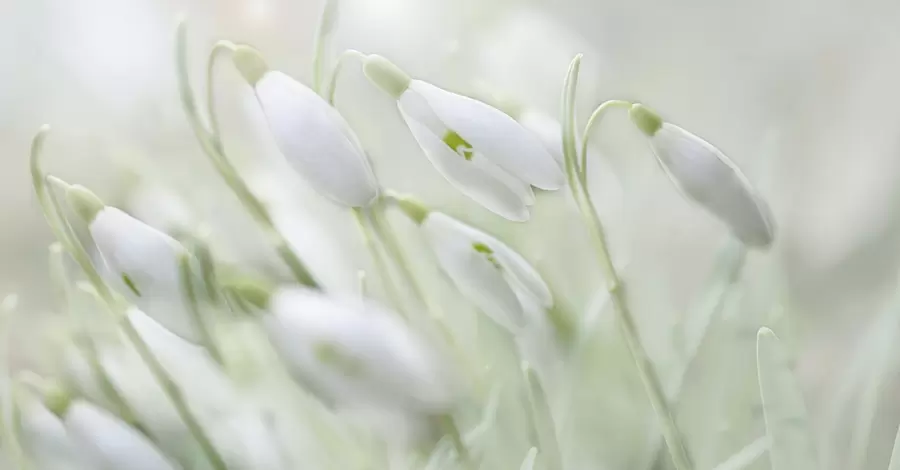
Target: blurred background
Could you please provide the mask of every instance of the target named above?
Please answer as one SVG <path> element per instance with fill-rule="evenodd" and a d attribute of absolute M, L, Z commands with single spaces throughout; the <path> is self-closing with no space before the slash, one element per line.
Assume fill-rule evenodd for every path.
<path fill-rule="evenodd" d="M 576 52 L 585 54 L 578 98 L 580 122 L 605 99 L 620 98 L 648 103 L 666 118 L 716 144 L 742 168 L 768 201 L 777 221 L 776 243 L 768 252 L 750 252 L 735 316 L 748 317 L 743 346 L 734 348 L 735 360 L 753 378 L 755 328 L 777 311 L 789 317 L 797 367 L 814 419 L 823 411 L 867 338 L 868 327 L 896 302 L 900 253 L 900 94 L 900 2 L 815 0 L 714 1 L 710 0 L 343 0 L 331 57 L 347 47 L 386 56 L 415 76 L 460 93 L 497 96 L 557 118 L 567 65 Z M 175 81 L 174 32 L 177 17 L 188 17 L 193 84 L 201 90 L 207 50 L 219 38 L 257 45 L 272 66 L 308 83 L 319 0 L 1 0 L 0 5 L 0 277 L 0 293 L 17 292 L 24 315 L 17 319 L 14 352 L 21 366 L 41 367 L 42 337 L 54 328 L 46 246 L 52 241 L 31 189 L 27 161 L 30 139 L 42 123 L 53 125 L 46 151 L 47 171 L 94 188 L 102 196 L 163 230 L 200 227 L 226 256 L 265 268 L 276 263 L 232 195 L 221 184 L 194 139 L 181 108 Z M 592 189 L 612 236 L 612 249 L 625 274 L 648 349 L 663 364 L 675 342 L 672 331 L 701 288 L 728 230 L 676 194 L 624 113 L 612 113 L 595 137 L 591 167 Z M 588 240 L 566 191 L 540 194 L 529 224 L 506 223 L 455 191 L 426 160 L 401 121 L 395 106 L 364 79 L 358 64 L 350 62 L 339 82 L 337 106 L 360 136 L 384 185 L 405 191 L 504 238 L 536 264 L 569 307 L 583 309 L 600 284 L 599 273 L 585 252 Z M 218 100 L 226 148 L 263 197 L 287 211 L 298 249 L 335 289 L 355 290 L 357 270 L 368 263 L 350 214 L 319 197 L 286 169 L 250 90 L 231 66 L 217 71 Z M 897 366 L 892 358 L 886 373 L 870 448 L 872 468 L 885 468 L 900 411 L 894 396 Z M 714 367 L 698 370 L 695 385 Z"/>

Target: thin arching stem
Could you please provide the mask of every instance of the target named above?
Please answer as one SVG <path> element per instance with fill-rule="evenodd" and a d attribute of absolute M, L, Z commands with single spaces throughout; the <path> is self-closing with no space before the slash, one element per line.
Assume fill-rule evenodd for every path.
<path fill-rule="evenodd" d="M 179 267 L 181 284 L 188 312 L 191 316 L 194 326 L 200 336 L 201 342 L 212 358 L 219 364 L 223 364 L 222 356 L 208 323 L 201 309 L 196 290 L 194 270 L 191 265 L 192 259 L 191 255 L 184 254 L 179 260 Z"/>
<path fill-rule="evenodd" d="M 563 147 L 567 177 L 574 199 L 591 234 L 596 256 L 602 269 L 621 333 L 634 362 L 660 426 L 665 441 L 676 470 L 692 470 L 693 466 L 682 435 L 677 425 L 675 416 L 665 396 L 663 387 L 650 358 L 642 344 L 635 320 L 630 311 L 622 282 L 612 261 L 608 247 L 606 234 L 586 187 L 582 185 L 576 169 L 578 155 L 576 146 L 575 129 L 575 94 L 581 58 L 578 54 L 571 64 L 566 81 L 566 86 L 563 98 Z"/>
<path fill-rule="evenodd" d="M 340 54 L 330 75 L 329 82 L 327 100 L 330 105 L 334 106 L 335 97 L 338 79 L 345 63 L 349 58 L 365 59 L 366 55 L 356 50 L 348 49 Z"/>
<path fill-rule="evenodd" d="M 81 244 L 69 222 L 65 217 L 59 199 L 46 187 L 46 178 L 41 168 L 40 162 L 42 146 L 48 130 L 45 126 L 35 138 L 31 154 L 31 166 L 34 188 L 41 206 L 54 232 L 61 236 L 60 240 L 81 268 L 111 314 L 163 390 L 190 433 L 194 437 L 215 470 L 228 470 L 227 466 L 187 404 L 179 388 L 162 365 L 128 318 L 124 306 L 118 301 L 93 264 L 85 247 Z"/>
<path fill-rule="evenodd" d="M 209 131 L 211 138 L 213 144 L 220 155 L 224 155 L 224 151 L 221 140 L 221 135 L 218 120 L 218 114 L 215 109 L 215 67 L 218 57 L 224 53 L 231 53 L 235 50 L 236 46 L 233 42 L 223 40 L 216 43 L 211 50 L 207 60 L 206 79 L 206 84 L 207 118 L 209 122 Z"/>
<path fill-rule="evenodd" d="M 632 102 L 621 100 L 610 100 L 603 103 L 596 108 L 588 120 L 582 135 L 581 158 L 581 162 L 578 169 L 581 184 L 585 191 L 587 186 L 587 163 L 588 145 L 592 129 L 597 125 L 608 110 L 614 108 L 631 108 Z"/>
<path fill-rule="evenodd" d="M 179 88 L 183 106 L 195 136 L 216 170 L 242 203 L 245 209 L 261 227 L 296 280 L 306 286 L 318 288 L 318 284 L 303 262 L 291 247 L 285 236 L 276 226 L 267 208 L 252 192 L 228 159 L 222 149 L 221 136 L 212 134 L 202 123 L 187 70 L 186 35 L 186 25 L 182 22 L 177 29 L 176 52 Z M 207 67 L 210 74 L 214 69 L 216 58 L 221 56 L 221 52 L 229 50 L 229 43 L 221 42 L 213 50 Z M 214 100 L 212 95 L 208 104 L 209 110 L 214 110 Z M 210 123 L 215 122 L 215 116 L 210 116 Z M 208 82 L 213 79 L 208 77 Z"/>
<path fill-rule="evenodd" d="M 363 209 L 359 208 L 352 208 L 353 212 L 361 232 L 366 246 L 370 252 L 376 267 L 381 277 L 388 295 L 395 307 L 404 317 L 408 318 L 408 314 L 404 308 L 403 297 L 400 293 L 393 279 L 386 260 L 381 251 L 377 245 L 377 237 L 368 221 Z"/>
<path fill-rule="evenodd" d="M 322 95 L 324 94 L 323 86 L 324 72 L 324 64 L 327 46 L 337 18 L 338 10 L 338 0 L 325 0 L 324 6 L 318 20 L 314 45 L 314 52 L 312 61 L 313 79 L 313 90 Z"/>
<path fill-rule="evenodd" d="M 83 355 L 93 376 L 97 381 L 101 392 L 105 398 L 109 400 L 120 418 L 137 428 L 143 429 L 142 424 L 138 421 L 135 413 L 118 390 L 102 366 L 96 345 L 91 337 L 86 334 L 88 327 L 84 316 L 75 314 L 74 297 L 72 290 L 72 281 L 68 275 L 64 260 L 65 250 L 60 242 L 50 245 L 50 271 L 63 296 L 63 304 L 70 312 L 73 322 L 74 334 L 76 338 L 75 345 L 79 353 Z"/>
<path fill-rule="evenodd" d="M 23 447 L 19 430 L 17 415 L 19 411 L 16 399 L 15 381 L 11 372 L 9 359 L 10 351 L 10 329 L 13 315 L 16 310 L 14 294 L 4 298 L 0 304 L 0 345 L 3 349 L 0 355 L 0 367 L 2 367 L 2 377 L 5 381 L 5 386 L 2 395 L 2 410 L 0 414 L 3 421 L 0 427 L 3 448 L 16 468 L 24 470 L 31 470 L 33 466 Z"/>

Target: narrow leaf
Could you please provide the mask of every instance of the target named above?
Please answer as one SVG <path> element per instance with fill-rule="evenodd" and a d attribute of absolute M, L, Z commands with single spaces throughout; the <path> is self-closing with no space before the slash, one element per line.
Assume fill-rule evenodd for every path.
<path fill-rule="evenodd" d="M 786 352 L 775 334 L 770 329 L 763 327 L 757 333 L 757 358 L 760 390 L 767 432 L 770 442 L 770 456 L 773 470 L 818 470 L 817 455 L 810 429 L 803 397 L 799 388 Z"/>
<path fill-rule="evenodd" d="M 769 448 L 769 441 L 767 437 L 760 437 L 730 457 L 725 461 L 714 468 L 714 470 L 742 470 L 748 467 L 757 461 Z"/>

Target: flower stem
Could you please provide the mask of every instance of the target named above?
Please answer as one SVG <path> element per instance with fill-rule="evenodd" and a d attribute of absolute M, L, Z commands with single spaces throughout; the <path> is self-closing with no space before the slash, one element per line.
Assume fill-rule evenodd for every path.
<path fill-rule="evenodd" d="M 463 463 L 464 467 L 470 470 L 474 470 L 477 468 L 463 440 L 461 433 L 452 416 L 448 415 L 440 415 L 437 419 L 441 428 L 449 437 L 457 453 L 459 460 Z"/>
<path fill-rule="evenodd" d="M 563 99 L 563 147 L 567 177 L 573 197 L 578 205 L 583 219 L 591 233 L 596 255 L 603 271 L 619 328 L 634 362 L 660 426 L 665 441 L 676 470 L 692 470 L 693 466 L 681 433 L 677 425 L 674 414 L 665 396 L 661 381 L 654 368 L 651 360 L 641 342 L 637 326 L 628 306 L 623 284 L 612 261 L 608 248 L 605 231 L 586 187 L 581 183 L 576 166 L 578 157 L 575 135 L 575 93 L 580 65 L 581 55 L 577 55 L 573 61 L 568 72 Z M 595 112 L 594 122 L 598 119 L 602 112 Z M 604 110 L 615 105 L 609 104 Z"/>
<path fill-rule="evenodd" d="M 393 279 L 386 260 L 382 252 L 377 245 L 377 236 L 374 232 L 372 227 L 367 220 L 364 210 L 360 208 L 352 208 L 353 212 L 361 232 L 363 236 L 364 242 L 372 257 L 388 295 L 395 309 L 408 319 L 408 314 L 404 307 L 403 298 L 398 289 Z"/>
<path fill-rule="evenodd" d="M 314 52 L 312 61 L 313 81 L 313 90 L 324 96 L 323 82 L 324 76 L 324 62 L 327 46 L 337 18 L 338 10 L 338 0 L 325 0 L 324 6 L 318 20 L 314 45 Z"/>
<path fill-rule="evenodd" d="M 213 359 L 219 364 L 223 364 L 222 356 L 214 338 L 210 330 L 210 326 L 204 317 L 196 292 L 195 285 L 194 272 L 191 266 L 191 255 L 184 255 L 179 260 L 180 279 L 187 310 L 191 316 L 195 327 L 200 336 L 201 341 L 205 348 Z"/>
<path fill-rule="evenodd" d="M 93 264 L 85 247 L 81 244 L 68 220 L 64 217 L 61 205 L 55 195 L 46 188 L 46 179 L 40 165 L 41 150 L 48 129 L 44 126 L 34 139 L 31 155 L 31 166 L 34 188 L 41 206 L 54 232 L 81 268 L 109 311 L 113 316 L 139 355 L 163 390 L 190 433 L 196 440 L 212 466 L 214 470 L 228 470 L 224 461 L 189 408 L 177 386 L 146 343 L 127 318 L 122 302 L 117 300 Z"/>
<path fill-rule="evenodd" d="M 224 153 L 215 115 L 212 82 L 211 78 L 216 58 L 233 46 L 225 41 L 218 43 L 211 52 L 208 67 L 208 92 L 210 99 L 207 104 L 210 111 L 209 119 L 215 133 L 206 129 L 201 120 L 187 70 L 186 37 L 186 25 L 182 22 L 178 26 L 176 51 L 179 87 L 183 106 L 195 136 L 216 170 L 242 203 L 245 209 L 262 229 L 296 280 L 303 285 L 318 288 L 318 284 L 303 262 L 290 246 L 286 238 L 276 226 L 267 208 L 251 191 Z"/>
<path fill-rule="evenodd" d="M 335 96 L 337 84 L 337 81 L 342 70 L 345 62 L 349 58 L 365 59 L 366 55 L 354 49 L 348 49 L 340 54 L 330 75 L 329 81 L 329 85 L 327 89 L 327 100 L 330 105 L 334 106 Z"/>
<path fill-rule="evenodd" d="M 16 399 L 15 381 L 11 372 L 10 363 L 10 331 L 11 321 L 16 309 L 15 295 L 11 295 L 4 298 L 0 305 L 0 345 L 2 349 L 2 355 L 0 355 L 0 368 L 2 368 L 2 378 L 5 382 L 2 397 L 2 409 L 0 415 L 3 421 L 0 425 L 2 447 L 15 468 L 26 470 L 34 468 L 25 453 L 18 430 L 19 426 L 18 411 Z"/>
<path fill-rule="evenodd" d="M 72 282 L 67 273 L 63 257 L 64 253 L 63 242 L 58 242 L 51 245 L 50 250 L 50 271 L 63 296 L 63 304 L 69 309 L 76 338 L 75 345 L 79 353 L 83 355 L 93 376 L 97 381 L 100 391 L 106 399 L 110 401 L 117 414 L 122 420 L 139 429 L 144 430 L 143 426 L 138 420 L 134 412 L 117 389 L 103 367 L 100 360 L 96 345 L 93 340 L 87 333 L 89 326 L 84 316 L 75 314 L 75 307 L 73 303 Z M 80 336 L 84 332 L 84 337 Z"/>
<path fill-rule="evenodd" d="M 401 248 L 400 243 L 394 230 L 386 219 L 384 211 L 384 205 L 382 201 L 378 201 L 370 211 L 370 218 L 374 231 L 383 241 L 387 252 L 397 265 L 406 283 L 412 290 L 417 300 L 425 306 L 431 317 L 437 320 L 442 326 L 443 311 L 427 294 L 412 269 L 409 261 Z"/>
<path fill-rule="evenodd" d="M 588 145 L 590 137 L 590 133 L 594 126 L 599 124 L 607 110 L 617 107 L 622 108 L 631 108 L 632 102 L 621 100 L 610 100 L 603 103 L 595 109 L 588 120 L 582 135 L 581 158 L 581 162 L 578 168 L 580 183 L 584 191 L 586 191 L 587 183 L 587 163 Z"/>

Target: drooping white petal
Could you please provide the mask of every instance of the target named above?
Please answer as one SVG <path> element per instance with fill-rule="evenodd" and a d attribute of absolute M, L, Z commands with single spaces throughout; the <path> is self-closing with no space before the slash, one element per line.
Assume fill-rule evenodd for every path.
<path fill-rule="evenodd" d="M 170 461 L 145 437 L 111 414 L 87 402 L 75 400 L 66 412 L 63 420 L 69 434 L 102 468 L 140 470 L 174 470 L 180 468 Z"/>
<path fill-rule="evenodd" d="M 36 467 L 42 470 L 88 470 L 92 468 L 89 461 L 85 457 L 69 436 L 61 420 L 41 403 L 36 397 L 24 396 L 18 401 L 20 442 L 27 454 L 32 460 Z"/>
<path fill-rule="evenodd" d="M 676 186 L 688 197 L 694 200 L 725 222 L 739 239 L 749 246 L 767 246 L 772 242 L 774 229 L 769 211 L 741 171 L 719 150 L 707 142 L 679 127 L 665 122 L 650 139 L 652 149 Z"/>
<path fill-rule="evenodd" d="M 562 139 L 561 123 L 556 119 L 539 111 L 531 109 L 527 109 L 517 116 L 517 120 L 523 127 L 535 135 L 544 145 L 560 166 L 564 164 L 563 152 L 562 148 L 563 144 Z"/>
<path fill-rule="evenodd" d="M 536 187 L 547 190 L 555 190 L 565 185 L 565 177 L 558 164 L 537 137 L 526 130 L 512 118 L 501 111 L 477 100 L 449 92 L 419 80 L 413 80 L 409 88 L 422 95 L 441 121 L 449 128 L 455 131 L 467 141 L 479 152 L 511 174 Z"/>
<path fill-rule="evenodd" d="M 199 336 L 192 320 L 185 310 L 182 299 L 179 264 L 181 257 L 187 254 L 186 249 L 174 239 L 114 207 L 106 207 L 96 215 L 89 228 L 92 237 L 110 272 L 113 283 L 124 294 L 171 331 L 191 341 L 197 341 Z"/>
<path fill-rule="evenodd" d="M 486 244 L 491 247 L 514 289 L 526 293 L 543 308 L 549 308 L 553 306 L 553 298 L 549 288 L 540 275 L 530 263 L 518 253 L 501 241 L 491 236 L 484 234 Z"/>
<path fill-rule="evenodd" d="M 341 115 L 315 92 L 283 73 L 276 71 L 269 71 L 255 84 L 256 94 L 265 114 L 276 143 L 284 156 L 297 172 L 318 191 L 337 202 L 352 207 L 367 206 L 377 195 L 378 189 L 371 167 L 357 138 Z"/>
<path fill-rule="evenodd" d="M 303 288 L 282 288 L 271 298 L 270 313 L 262 320 L 270 340 L 292 374 L 301 384 L 311 387 L 312 391 L 337 405 L 350 406 L 364 404 L 403 409 L 435 411 L 445 409 L 452 397 L 437 357 L 429 347 L 392 313 L 372 304 L 353 299 L 341 299 Z"/>
<path fill-rule="evenodd" d="M 510 331 L 519 331 L 525 324 L 524 314 L 519 300 L 504 275 L 502 269 L 494 264 L 485 253 L 476 252 L 474 245 L 478 243 L 485 243 L 485 234 L 453 218 L 439 212 L 430 212 L 421 226 L 441 268 L 454 283 L 461 293 L 493 320 Z"/>
<path fill-rule="evenodd" d="M 533 192 L 523 183 L 517 183 L 514 178 L 488 161 L 478 152 L 469 160 L 451 150 L 442 140 L 442 136 L 435 132 L 441 132 L 441 123 L 432 121 L 429 126 L 429 117 L 434 117 L 428 108 L 424 108 L 421 96 L 408 91 L 400 99 L 399 108 L 413 135 L 431 162 L 442 175 L 461 192 L 500 216 L 515 221 L 526 221 L 529 217 L 527 206 L 533 199 Z"/>

